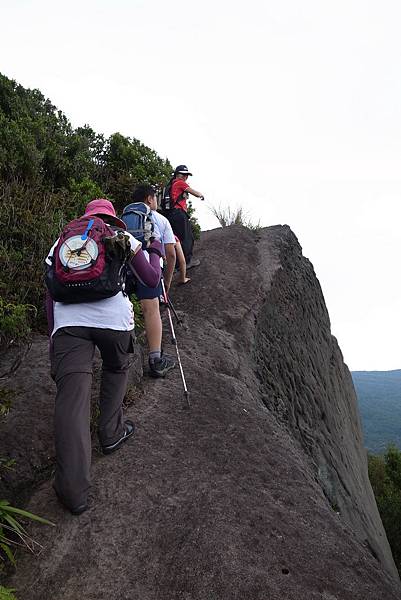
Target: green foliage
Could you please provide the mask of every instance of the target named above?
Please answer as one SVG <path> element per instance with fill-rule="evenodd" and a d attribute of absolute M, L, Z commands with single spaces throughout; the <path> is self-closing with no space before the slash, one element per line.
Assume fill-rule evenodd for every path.
<path fill-rule="evenodd" d="M 234 209 L 230 207 L 224 208 L 220 206 L 218 208 L 214 207 L 210 209 L 213 214 L 217 219 L 222 227 L 228 227 L 234 225 L 241 225 L 253 231 L 257 231 L 261 228 L 260 221 L 255 224 L 250 221 L 242 207 L 238 207 Z"/>
<path fill-rule="evenodd" d="M 375 496 L 377 504 L 398 571 L 401 576 L 401 452 L 395 445 L 390 445 L 383 456 L 369 455 L 368 460 L 369 476 Z"/>
<path fill-rule="evenodd" d="M 142 308 L 140 301 L 135 294 L 130 295 L 130 299 L 133 305 L 134 314 L 135 318 L 135 328 L 137 333 L 141 333 L 144 329 L 144 318 Z"/>
<path fill-rule="evenodd" d="M 13 400 L 15 396 L 15 391 L 8 388 L 0 387 L 0 418 L 7 416 L 11 408 Z M 0 471 L 1 469 L 1 463 L 2 459 L 0 457 Z"/>
<path fill-rule="evenodd" d="M 10 471 L 14 470 L 16 464 L 16 460 L 8 458 L 0 457 L 0 480 L 2 477 L 2 472 L 5 471 Z"/>
<path fill-rule="evenodd" d="M 85 137 L 75 134 L 65 115 L 54 106 L 37 90 L 26 89 L 0 74 L 0 176 L 3 181 L 21 180 L 34 185 L 39 182 L 49 189 L 58 189 L 68 184 L 69 179 L 79 172 L 81 176 L 92 169 L 92 164 L 85 152 L 87 141 Z"/>
<path fill-rule="evenodd" d="M 168 181 L 172 168 L 168 160 L 161 159 L 154 151 L 143 144 L 138 139 L 125 137 L 118 133 L 114 133 L 105 143 L 103 151 L 102 168 L 99 174 L 99 180 L 109 196 L 115 200 L 117 211 L 121 213 L 124 205 L 130 201 L 133 190 L 140 183 L 148 183 L 157 187 L 163 185 Z"/>
<path fill-rule="evenodd" d="M 67 211 L 66 209 L 64 216 L 67 222 L 73 219 L 78 215 L 84 213 L 86 205 L 92 200 L 96 198 L 101 198 L 105 195 L 98 183 L 88 178 L 84 178 L 80 180 L 71 179 L 69 183 L 70 193 L 70 200 Z"/>
<path fill-rule="evenodd" d="M 39 186 L 28 186 L 22 183 L 16 182 L 8 184 L 0 182 L 0 294 L 3 298 L 3 305 L 25 305 L 29 304 L 42 308 L 44 298 L 43 279 L 43 261 L 52 243 L 58 236 L 60 230 L 66 221 L 66 213 L 70 208 L 72 200 L 62 192 L 56 194 L 45 191 Z M 19 316 L 23 316 L 23 310 L 19 309 Z M 24 329 L 22 327 L 18 330 L 22 333 Z"/>
<path fill-rule="evenodd" d="M 16 596 L 14 594 L 15 589 L 11 588 L 6 588 L 0 585 L 0 600 L 18 600 Z"/>
<path fill-rule="evenodd" d="M 4 562 L 8 561 L 15 566 L 15 554 L 14 549 L 21 546 L 33 552 L 37 544 L 28 534 L 23 524 L 24 520 L 28 519 L 34 521 L 54 527 L 54 523 L 27 511 L 11 506 L 7 500 L 0 500 L 0 559 Z"/>
<path fill-rule="evenodd" d="M 195 215 L 195 209 L 194 209 L 191 201 L 189 200 L 187 203 L 187 211 L 192 227 L 195 240 L 201 239 L 200 238 L 201 228 L 197 219 Z"/>
<path fill-rule="evenodd" d="M 31 330 L 31 323 L 32 317 L 36 316 L 37 312 L 35 306 L 28 304 L 15 304 L 5 301 L 0 295 L 0 345 L 5 345 L 16 339 L 22 340 L 28 337 Z"/>

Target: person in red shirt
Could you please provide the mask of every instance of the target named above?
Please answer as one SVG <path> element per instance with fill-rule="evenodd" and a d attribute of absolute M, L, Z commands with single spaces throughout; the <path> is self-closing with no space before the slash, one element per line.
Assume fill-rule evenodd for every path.
<path fill-rule="evenodd" d="M 189 194 L 204 200 L 203 194 L 190 187 L 187 181 L 188 177 L 193 175 L 189 171 L 186 165 L 180 165 L 176 167 L 170 189 L 170 207 L 165 213 L 172 227 L 174 234 L 179 238 L 185 258 L 187 270 L 200 264 L 200 260 L 192 257 L 193 252 L 194 238 L 192 228 L 187 211 L 187 200 Z"/>

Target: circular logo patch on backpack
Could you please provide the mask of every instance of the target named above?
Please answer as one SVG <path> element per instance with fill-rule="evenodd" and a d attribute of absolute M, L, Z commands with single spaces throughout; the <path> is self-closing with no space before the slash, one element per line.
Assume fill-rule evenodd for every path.
<path fill-rule="evenodd" d="M 82 270 L 90 267 L 97 258 L 99 251 L 96 242 L 89 238 L 87 238 L 84 242 L 81 235 L 71 237 L 62 244 L 59 251 L 59 257 L 62 264 L 65 267 L 76 270 Z"/>

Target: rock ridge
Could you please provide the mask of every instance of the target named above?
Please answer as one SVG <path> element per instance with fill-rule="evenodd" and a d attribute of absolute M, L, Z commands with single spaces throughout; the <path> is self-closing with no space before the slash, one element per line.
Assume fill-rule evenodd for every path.
<path fill-rule="evenodd" d="M 105 600 L 111 598 L 134 600 L 400 600 L 399 582 L 367 477 L 366 460 L 352 382 L 335 339 L 331 334 L 329 316 L 311 263 L 303 257 L 300 245 L 288 226 L 276 226 L 253 232 L 238 226 L 203 233 L 196 252 L 202 260 L 189 285 L 173 288 L 172 295 L 176 309 L 185 315 L 185 327 L 177 328 L 177 336 L 191 398 L 191 410 L 184 410 L 180 377 L 177 370 L 165 381 L 144 379 L 135 389 L 135 399 L 126 411 L 138 424 L 135 439 L 114 455 L 105 458 L 94 451 L 92 508 L 77 519 L 62 510 L 52 494 L 49 480 L 39 483 L 26 507 L 57 522 L 56 530 L 36 526 L 34 533 L 45 549 L 38 557 L 22 556 L 11 584 L 17 588 L 20 600 Z M 20 366 L 18 378 L 26 383 L 17 396 L 33 429 L 38 426 L 43 447 L 36 461 L 53 456 L 51 412 L 53 387 L 48 378 L 44 339 L 37 339 L 31 353 L 36 362 Z M 20 460 L 33 449 L 24 444 L 24 425 L 15 409 L 0 433 L 0 449 L 3 454 L 12 422 Z M 35 377 L 36 386 L 29 386 L 29 377 Z"/>

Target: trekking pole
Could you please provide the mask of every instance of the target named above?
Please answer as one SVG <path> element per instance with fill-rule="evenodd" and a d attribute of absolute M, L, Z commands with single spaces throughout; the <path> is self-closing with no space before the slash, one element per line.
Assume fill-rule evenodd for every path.
<path fill-rule="evenodd" d="M 164 298 L 166 305 L 168 316 L 172 337 L 172 342 L 175 347 L 182 381 L 184 390 L 184 396 L 186 400 L 187 406 L 190 409 L 189 393 L 187 387 L 183 369 L 181 361 L 178 347 L 174 329 L 173 323 L 170 310 L 170 305 L 168 300 L 168 296 L 166 291 L 163 278 L 161 280 Z"/>
<path fill-rule="evenodd" d="M 167 297 L 168 303 L 168 305 L 172 311 L 176 319 L 178 324 L 182 325 L 183 322 L 182 321 L 179 317 L 170 298 L 170 296 Z"/>

